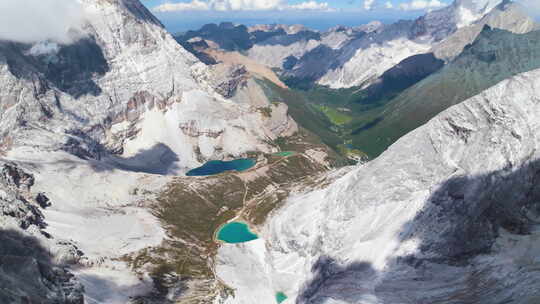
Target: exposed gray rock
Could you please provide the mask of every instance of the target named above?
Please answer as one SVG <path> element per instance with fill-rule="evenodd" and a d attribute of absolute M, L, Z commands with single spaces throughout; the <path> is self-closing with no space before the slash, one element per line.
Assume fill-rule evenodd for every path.
<path fill-rule="evenodd" d="M 212 74 L 211 78 L 209 82 L 215 89 L 219 94 L 226 98 L 232 98 L 236 94 L 238 87 L 244 85 L 248 77 L 246 68 L 242 65 L 237 65 L 220 64 L 212 66 Z"/>
<path fill-rule="evenodd" d="M 83 287 L 65 267 L 65 263 L 75 263 L 82 254 L 71 242 L 53 240 L 49 234 L 42 231 L 45 227 L 44 218 L 38 207 L 38 200 L 43 202 L 43 198 L 33 201 L 30 191 L 34 181 L 33 176 L 27 173 L 15 164 L 1 162 L 0 168 L 0 241 L 0 299 L 5 303 L 83 304 Z"/>

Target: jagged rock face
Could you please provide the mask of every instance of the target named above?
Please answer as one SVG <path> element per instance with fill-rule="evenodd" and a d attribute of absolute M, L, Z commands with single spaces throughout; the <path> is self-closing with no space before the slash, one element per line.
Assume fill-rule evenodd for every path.
<path fill-rule="evenodd" d="M 508 0 L 472 1 L 456 1 L 450 5 L 441 9 L 429 12 L 413 21 L 400 21 L 394 24 L 386 25 L 376 22 L 353 28 L 336 27 L 322 33 L 313 32 L 304 29 L 288 33 L 279 26 L 259 26 L 249 30 L 244 28 L 241 36 L 235 31 L 240 31 L 240 26 L 232 27 L 235 32 L 228 35 L 232 37 L 222 38 L 229 34 L 219 35 L 221 26 L 205 27 L 199 31 L 190 33 L 205 39 L 216 40 L 219 47 L 225 50 L 229 49 L 227 41 L 231 40 L 241 49 L 246 50 L 249 57 L 270 67 L 282 69 L 284 77 L 289 79 L 289 83 L 294 84 L 315 83 L 333 88 L 344 88 L 358 86 L 364 88 L 374 83 L 382 74 L 409 57 L 420 54 L 434 52 L 439 59 L 449 61 L 460 53 L 464 46 L 472 42 L 485 24 L 519 33 L 525 33 L 538 27 L 534 21 L 518 9 L 518 5 Z M 202 55 L 194 49 L 193 54 Z"/>
<path fill-rule="evenodd" d="M 26 194 L 34 184 L 34 177 L 31 175 L 23 171 L 14 164 L 9 164 L 2 163 L 0 174 L 0 182 L 3 190 L 2 197 L 3 202 L 2 207 L 2 215 L 9 217 L 11 222 L 23 229 L 27 229 L 32 226 L 35 226 L 39 228 L 44 228 L 43 217 L 37 206 L 31 204 L 22 194 Z"/>
<path fill-rule="evenodd" d="M 83 304 L 83 287 L 67 269 L 63 268 L 68 264 L 75 262 L 79 257 L 80 253 L 72 243 L 60 240 L 55 240 L 47 233 L 42 230 L 46 227 L 43 215 L 39 208 L 38 198 L 43 201 L 43 194 L 39 195 L 34 199 L 31 189 L 34 183 L 34 177 L 23 170 L 13 163 L 0 162 L 0 241 L 2 245 L 0 249 L 0 286 L 0 299 L 5 303 L 42 303 Z"/>
<path fill-rule="evenodd" d="M 270 32 L 282 30 L 291 35 L 296 34 L 299 32 L 308 30 L 304 25 L 298 24 L 293 25 L 275 24 L 268 25 L 264 24 L 260 25 L 250 26 L 248 29 L 249 32 L 258 32 L 256 31 Z"/>
<path fill-rule="evenodd" d="M 498 0 L 457 0 L 454 2 L 454 6 L 459 7 L 464 10 L 468 10 L 470 15 L 483 15 L 487 13 L 502 2 Z M 505 2 L 510 2 L 508 1 L 502 1 Z"/>
<path fill-rule="evenodd" d="M 175 36 L 175 39 L 185 46 L 190 51 L 198 57 L 211 64 L 216 64 L 210 60 L 206 60 L 207 56 L 196 50 L 206 45 L 207 48 L 214 46 L 225 51 L 248 51 L 253 59 L 272 67 L 281 67 L 284 56 L 303 53 L 311 45 L 316 45 L 321 39 L 321 34 L 315 31 L 309 30 L 303 26 L 271 25 L 261 25 L 248 28 L 243 25 L 234 25 L 230 23 L 224 22 L 218 25 L 216 24 L 208 24 L 203 26 L 200 30 L 194 31 L 189 31 L 184 34 Z M 261 51 L 271 51 L 272 55 Z"/>
<path fill-rule="evenodd" d="M 256 37 L 248 32 L 248 28 L 243 25 L 236 26 L 231 23 L 224 22 L 218 25 L 216 24 L 210 24 L 204 25 L 199 31 L 189 31 L 184 34 L 175 36 L 175 40 L 188 44 L 197 45 L 192 43 L 194 38 L 209 40 L 217 44 L 221 49 L 229 51 L 242 50 L 246 50 L 253 46 L 254 41 Z"/>
<path fill-rule="evenodd" d="M 251 151 L 269 151 L 273 148 L 265 143 L 268 138 L 281 136 L 263 127 L 266 117 L 244 105 L 237 105 L 216 94 L 216 89 L 227 98 L 232 97 L 235 92 L 233 88 L 240 78 L 234 73 L 225 74 L 219 77 L 232 77 L 219 83 L 209 83 L 204 80 L 213 77 L 212 72 L 175 42 L 156 19 L 137 1 L 102 1 L 89 0 L 82 2 L 88 19 L 78 36 L 84 37 L 69 45 L 59 45 L 57 50 L 50 53 L 35 54 L 31 52 L 32 46 L 0 41 L 0 77 L 4 88 L 0 97 L 0 133 L 2 137 L 1 147 L 4 153 L 17 147 L 34 146 L 49 150 L 64 150 L 84 158 L 99 159 L 111 153 L 129 157 L 139 151 L 160 143 L 169 146 L 176 155 L 179 168 L 195 167 L 206 158 L 225 158 Z M 206 144 L 205 153 L 201 156 L 198 152 L 198 143 L 186 138 L 171 139 L 180 131 L 178 125 L 168 127 L 165 131 L 170 132 L 167 138 L 140 140 L 144 120 L 155 119 L 166 120 L 171 112 L 180 125 L 195 120 L 200 132 L 222 133 L 221 137 Z M 195 108 L 198 100 L 204 100 L 194 115 L 186 116 L 184 108 Z M 244 138 L 243 146 L 227 144 L 230 137 Z M 203 104 L 216 104 L 223 110 L 219 113 Z M 190 144 L 182 147 L 175 145 L 178 141 Z M 222 87 L 227 82 L 232 84 L 231 88 Z M 40 134 L 47 129 L 46 139 Z M 232 126 L 243 126 L 243 130 Z"/>
<path fill-rule="evenodd" d="M 331 63 L 326 70 L 318 71 L 322 76 L 315 77 L 315 81 L 319 84 L 328 86 L 332 88 L 337 88 L 368 85 L 383 73 L 406 58 L 416 54 L 427 52 L 430 39 L 429 34 L 424 22 L 401 21 L 394 24 L 386 26 L 376 31 L 357 36 L 349 41 L 329 58 Z M 307 66 L 300 60 L 288 74 L 292 77 L 304 77 L 304 71 Z M 307 53 L 306 58 L 311 54 Z M 372 62 L 377 62 L 376 66 Z"/>
<path fill-rule="evenodd" d="M 540 282 L 538 233 L 539 203 L 539 125 L 540 104 L 536 97 L 540 92 L 540 69 L 513 77 L 442 113 L 428 123 L 397 141 L 388 151 L 373 161 L 357 167 L 325 189 L 290 197 L 285 207 L 278 211 L 263 229 L 262 237 L 267 244 L 227 245 L 219 253 L 221 264 L 217 266 L 218 274 L 237 291 L 229 303 L 273 303 L 268 297 L 280 290 L 289 296 L 288 303 L 535 303 L 540 295 L 536 287 Z"/>
<path fill-rule="evenodd" d="M 209 81 L 219 94 L 226 98 L 231 98 L 235 96 L 239 87 L 245 84 L 248 78 L 247 71 L 245 67 L 241 65 L 214 65 L 212 74 L 213 78 L 209 80 Z"/>

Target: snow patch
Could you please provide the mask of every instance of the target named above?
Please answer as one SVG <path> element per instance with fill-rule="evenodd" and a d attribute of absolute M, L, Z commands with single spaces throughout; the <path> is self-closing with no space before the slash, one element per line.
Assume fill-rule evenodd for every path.
<path fill-rule="evenodd" d="M 51 54 L 49 55 L 53 55 L 57 54 L 60 49 L 60 47 L 57 43 L 49 41 L 43 41 L 33 45 L 31 49 L 28 51 L 28 55 L 35 56 L 46 55 Z"/>
<path fill-rule="evenodd" d="M 368 85 L 377 77 L 403 60 L 413 55 L 424 53 L 429 51 L 431 47 L 429 43 L 419 43 L 408 39 L 404 37 L 387 42 L 383 44 L 373 44 L 369 47 L 365 49 L 358 49 L 353 57 L 342 66 L 334 70 L 329 71 L 317 82 L 321 85 L 329 86 L 334 89 L 345 88 L 353 86 Z"/>

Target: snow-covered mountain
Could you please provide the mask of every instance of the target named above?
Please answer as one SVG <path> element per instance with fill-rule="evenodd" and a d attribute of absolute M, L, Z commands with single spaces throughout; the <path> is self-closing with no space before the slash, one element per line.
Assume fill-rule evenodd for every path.
<path fill-rule="evenodd" d="M 529 71 L 540 68 L 540 39 L 540 31 L 533 31 L 522 34 L 517 34 L 485 26 L 482 31 L 478 33 L 474 42 L 468 45 L 458 56 L 438 70 L 391 98 L 389 102 L 377 113 L 376 118 L 377 123 L 369 128 L 365 128 L 361 125 L 356 128 L 354 141 L 367 153 L 371 155 L 379 155 L 390 145 L 402 136 L 422 125 L 442 111 L 471 97 L 507 78 Z M 401 62 L 399 72 L 395 72 L 396 79 L 387 77 L 383 74 L 382 80 L 389 78 L 390 85 L 385 86 L 385 81 L 378 86 L 371 86 L 367 89 L 375 88 L 375 94 L 382 89 L 382 94 L 388 94 L 394 83 L 407 84 L 408 79 L 414 81 L 414 74 L 399 74 L 407 71 L 407 65 Z M 419 61 L 410 63 L 413 67 L 436 66 L 429 61 L 423 64 Z M 450 54 L 456 48 L 442 49 L 446 54 Z"/>
<path fill-rule="evenodd" d="M 433 46 L 443 44 L 443 49 L 455 49 L 457 55 L 467 43 L 472 42 L 484 24 L 488 24 L 508 30 L 518 32 L 530 31 L 534 26 L 534 21 L 525 14 L 510 1 L 494 0 L 490 1 L 456 1 L 451 5 L 439 10 L 433 11 L 413 21 L 401 21 L 394 24 L 382 26 L 375 31 L 354 37 L 345 42 L 338 50 L 330 51 L 323 45 L 308 51 L 299 58 L 296 65 L 283 73 L 289 77 L 307 79 L 332 88 L 343 88 L 355 86 L 365 87 L 371 84 L 386 71 L 390 69 L 408 57 L 419 54 L 433 52 Z M 320 69 L 313 68 L 312 58 L 317 58 L 324 49 L 325 53 L 323 62 L 328 62 Z M 466 33 L 468 33 L 468 39 L 462 38 Z M 444 55 L 440 59 L 448 59 Z M 506 20 L 498 23 L 497 20 Z"/>
<path fill-rule="evenodd" d="M 384 73 L 411 56 L 433 52 L 439 58 L 447 61 L 459 54 L 465 45 L 471 43 L 485 24 L 518 33 L 523 33 L 538 27 L 533 19 L 528 16 L 519 5 L 509 0 L 455 0 L 451 5 L 428 13 L 414 20 L 404 20 L 386 25 L 379 22 L 374 22 L 354 28 L 336 27 L 321 33 L 298 26 L 271 25 L 248 28 L 244 26 L 235 26 L 228 24 L 204 26 L 201 30 L 188 32 L 185 38 L 197 37 L 211 44 L 204 47 L 219 48 L 227 51 L 234 50 L 242 50 L 251 58 L 270 67 L 282 70 L 282 76 L 289 79 L 292 83 L 315 83 L 333 88 L 345 88 L 357 86 L 366 87 L 372 84 Z"/>
<path fill-rule="evenodd" d="M 224 245 L 219 249 L 217 271 L 219 276 L 235 290 L 235 296 L 226 303 L 273 303 L 275 294 L 280 291 L 288 296 L 284 303 L 535 303 L 540 295 L 536 287 L 540 283 L 538 233 L 539 206 L 538 201 L 539 135 L 540 93 L 540 70 L 534 70 L 508 79 L 472 98 L 443 112 L 428 123 L 400 139 L 388 151 L 369 163 L 348 169 L 348 173 L 331 184 L 316 190 L 291 196 L 261 230 L 261 239 L 244 245 Z"/>
<path fill-rule="evenodd" d="M 35 303 L 83 303 L 83 290 L 86 303 L 126 303 L 131 296 L 155 292 L 152 280 L 143 269 L 130 269 L 124 258 L 150 246 L 157 246 L 171 237 L 151 210 L 156 198 L 174 178 L 212 159 L 228 159 L 279 151 L 273 140 L 286 138 L 298 130 L 296 123 L 288 116 L 285 104 L 270 102 L 263 89 L 244 68 L 228 65 L 206 66 L 179 45 L 152 14 L 137 0 L 83 0 L 84 18 L 81 29 L 71 29 L 73 43 L 42 41 L 31 44 L 0 40 L 0 231 L 4 246 L 0 250 L 1 264 L 16 263 L 18 268 L 1 267 L 0 279 L 0 302 L 17 303 L 21 299 Z"/>
<path fill-rule="evenodd" d="M 510 1 L 490 0 L 456 0 L 453 4 L 453 6 L 456 11 L 456 23 L 458 28 L 470 25 L 471 24 L 480 19 L 501 3 Z"/>
<path fill-rule="evenodd" d="M 88 21 L 84 29 L 86 37 L 70 45 L 62 46 L 57 52 L 35 56 L 28 55 L 29 46 L 2 41 L 2 75 L 4 108 L 0 125 L 3 140 L 2 145 L 5 154 L 20 147 L 39 147 L 43 149 L 76 149 L 90 157 L 98 158 L 108 152 L 116 155 L 118 162 L 136 156 L 139 151 L 149 149 L 160 143 L 167 145 L 177 156 L 176 166 L 181 169 L 193 168 L 206 159 L 216 159 L 240 155 L 248 151 L 272 151 L 264 141 L 282 135 L 267 127 L 268 119 L 255 110 L 258 105 L 237 103 L 226 99 L 216 93 L 211 73 L 208 68 L 179 46 L 146 9 L 136 1 L 85 1 Z M 44 130 L 50 131 L 47 140 L 36 140 Z M 76 62 L 80 56 L 87 56 L 89 62 Z M 21 121 L 31 121 L 31 126 L 21 126 Z M 288 123 L 287 117 L 282 117 L 284 125 Z"/>

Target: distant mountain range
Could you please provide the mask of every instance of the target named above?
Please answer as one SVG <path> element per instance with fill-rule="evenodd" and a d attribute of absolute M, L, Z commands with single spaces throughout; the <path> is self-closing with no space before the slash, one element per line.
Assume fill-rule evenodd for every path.
<path fill-rule="evenodd" d="M 175 38 L 189 49 L 190 41 L 196 46 L 201 39 L 215 43 L 214 47 L 229 51 L 242 51 L 249 57 L 270 67 L 280 70 L 282 75 L 294 83 L 314 83 L 334 88 L 365 87 L 371 84 L 386 71 L 408 57 L 418 54 L 433 52 L 441 59 L 446 60 L 458 54 L 464 46 L 472 41 L 483 24 L 490 24 L 496 27 L 519 33 L 528 31 L 535 27 L 533 20 L 525 15 L 511 1 L 493 0 L 460 0 L 445 8 L 431 12 L 415 20 L 403 21 L 387 25 L 376 22 L 352 28 L 337 27 L 325 32 L 313 31 L 300 26 L 293 27 L 293 31 L 283 25 L 248 27 L 229 23 L 207 25 L 197 31 L 190 31 Z M 449 50 L 444 55 L 442 49 Z"/>
<path fill-rule="evenodd" d="M 485 75 L 487 81 L 472 91 L 464 90 L 457 94 L 447 93 L 454 96 L 451 103 L 445 99 L 432 103 L 430 113 L 419 115 L 427 108 L 417 109 L 410 105 L 410 111 L 418 115 L 408 116 L 407 111 L 394 110 L 404 97 L 400 95 L 404 90 L 409 89 L 409 95 L 417 89 L 410 87 L 419 82 L 418 87 L 429 81 L 430 77 L 444 67 L 443 73 L 449 69 L 468 45 L 472 44 L 486 25 L 518 34 L 533 31 L 539 27 L 523 10 L 520 5 L 509 1 L 455 1 L 452 5 L 429 13 L 415 20 L 386 25 L 376 22 L 353 28 L 337 27 L 325 32 L 312 31 L 300 26 L 290 28 L 280 25 L 251 27 L 230 24 L 208 25 L 197 31 L 191 31 L 175 38 L 189 49 L 194 49 L 197 56 L 211 64 L 213 60 L 206 50 L 219 49 L 225 52 L 237 51 L 248 57 L 273 69 L 286 84 L 307 93 L 308 104 L 321 104 L 336 108 L 346 116 L 350 116 L 346 123 L 336 127 L 330 127 L 329 131 L 354 147 L 373 157 L 379 154 L 401 136 L 419 126 L 442 110 L 471 96 L 483 90 L 498 82 Z M 323 98 L 308 92 L 322 88 L 335 92 Z M 524 72 L 535 68 L 534 64 L 527 69 L 525 63 L 517 72 Z M 302 112 L 312 112 L 314 108 L 307 106 Z M 325 136 L 329 144 L 336 141 Z M 433 82 L 442 85 L 442 79 Z M 392 121 L 399 121 L 399 126 L 394 125 Z M 501 79 L 511 75 L 504 73 Z M 322 135 L 320 130 L 311 130 Z M 383 128 L 389 123 L 388 131 Z M 340 95 L 337 99 L 331 95 Z M 425 102 L 430 99 L 420 98 Z M 351 112 L 343 112 L 344 108 Z"/>

